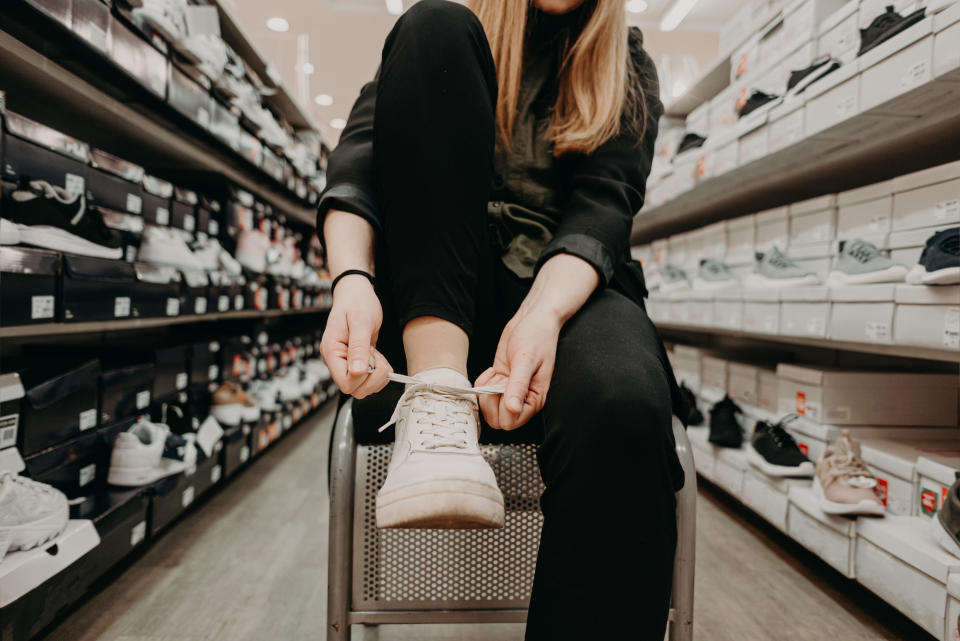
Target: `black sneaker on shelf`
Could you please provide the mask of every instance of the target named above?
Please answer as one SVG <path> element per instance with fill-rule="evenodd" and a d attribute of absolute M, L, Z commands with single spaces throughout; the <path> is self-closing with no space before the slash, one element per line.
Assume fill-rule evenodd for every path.
<path fill-rule="evenodd" d="M 62 188 L 40 180 L 23 182 L 4 202 L 4 218 L 16 224 L 19 232 L 21 243 L 62 252 L 107 259 L 120 259 L 123 255 L 122 242 L 118 234 L 106 227 L 99 212 L 88 209 L 83 194 L 71 194 Z"/>
<path fill-rule="evenodd" d="M 954 227 L 937 232 L 927 240 L 918 263 L 907 274 L 906 279 L 908 283 L 920 285 L 941 285 L 960 284 L 960 227 Z"/>
<path fill-rule="evenodd" d="M 725 396 L 722 400 L 715 404 L 710 412 L 710 425 L 709 442 L 721 447 L 740 448 L 743 442 L 743 432 L 740 424 L 737 419 L 737 414 L 742 414 L 741 410 L 729 396 Z"/>
<path fill-rule="evenodd" d="M 759 90 L 754 90 L 743 106 L 738 110 L 738 118 L 743 118 L 763 106 L 779 98 L 779 96 L 768 94 Z"/>
<path fill-rule="evenodd" d="M 706 140 L 706 138 L 695 133 L 686 133 L 678 146 L 677 153 L 678 154 L 691 149 L 702 147 Z"/>
<path fill-rule="evenodd" d="M 799 448 L 794 439 L 784 428 L 785 424 L 796 418 L 796 415 L 790 415 L 772 425 L 764 421 L 757 421 L 747 454 L 747 461 L 769 476 L 782 477 L 813 477 L 815 473 L 815 466 Z"/>
<path fill-rule="evenodd" d="M 876 17 L 866 28 L 860 30 L 861 38 L 861 45 L 857 55 L 861 56 L 882 43 L 922 20 L 925 16 L 925 8 L 921 8 L 903 17 L 896 12 L 894 6 L 887 5 L 885 12 Z"/>
<path fill-rule="evenodd" d="M 842 63 L 838 60 L 827 56 L 823 56 L 804 69 L 791 71 L 787 86 L 787 92 L 796 95 L 803 93 L 809 85 L 826 76 L 840 68 Z"/>
<path fill-rule="evenodd" d="M 685 424 L 688 426 L 697 426 L 702 425 L 704 418 L 697 405 L 696 398 L 693 392 L 682 381 L 679 386 L 679 390 L 681 397 L 686 409 L 686 419 Z"/>

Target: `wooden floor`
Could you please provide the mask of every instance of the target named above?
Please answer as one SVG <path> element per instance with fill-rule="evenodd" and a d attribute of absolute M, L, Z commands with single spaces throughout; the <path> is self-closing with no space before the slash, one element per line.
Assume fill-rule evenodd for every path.
<path fill-rule="evenodd" d="M 322 641 L 325 630 L 327 526 L 326 462 L 331 418 L 328 414 L 298 428 L 196 511 L 163 535 L 144 555 L 48 634 L 47 641 Z M 699 503 L 695 637 L 704 641 L 766 641 L 770 639 L 852 641 L 885 639 L 928 641 L 933 639 L 861 587 L 845 579 L 817 559 L 736 505 L 718 490 L 703 487 Z M 392 626 L 355 630 L 354 639 L 438 641 L 521 640 L 522 625 L 505 624 L 477 626 Z"/>

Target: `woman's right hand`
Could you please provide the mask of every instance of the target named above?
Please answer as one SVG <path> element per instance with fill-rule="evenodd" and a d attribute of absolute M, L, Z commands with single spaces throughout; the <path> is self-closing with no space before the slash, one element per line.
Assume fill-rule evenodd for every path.
<path fill-rule="evenodd" d="M 340 390 L 357 398 L 361 398 L 379 391 L 388 383 L 387 374 L 394 372 L 387 360 L 375 347 L 383 318 L 382 308 L 372 284 L 361 275 L 349 275 L 340 280 L 334 293 L 333 303 L 321 341 L 321 354 Z M 372 356 L 376 365 L 372 373 L 368 373 Z"/>

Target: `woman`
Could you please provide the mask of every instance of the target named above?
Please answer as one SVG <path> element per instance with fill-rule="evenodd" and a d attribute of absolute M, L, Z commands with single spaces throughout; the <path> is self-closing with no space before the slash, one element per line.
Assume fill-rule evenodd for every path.
<path fill-rule="evenodd" d="M 626 28 L 623 0 L 472 0 L 467 7 L 441 0 L 423 0 L 401 17 L 387 39 L 376 79 L 363 88 L 330 163 L 318 214 L 334 284 L 333 303 L 322 342 L 322 353 L 340 389 L 360 399 L 353 412 L 359 424 L 379 399 L 395 402 L 396 446 L 376 507 L 379 527 L 502 527 L 503 501 L 492 471 L 478 452 L 477 405 L 489 427 L 536 439 L 545 491 L 541 499 L 544 521 L 527 628 L 527 639 L 662 638 L 667 615 L 676 535 L 674 493 L 683 484 L 670 424 L 677 389 L 660 340 L 643 308 L 643 276 L 628 255 L 631 220 L 641 206 L 660 114 L 656 74 L 638 30 Z M 412 375 L 399 399 L 378 393 L 393 375 L 392 363 Z"/>

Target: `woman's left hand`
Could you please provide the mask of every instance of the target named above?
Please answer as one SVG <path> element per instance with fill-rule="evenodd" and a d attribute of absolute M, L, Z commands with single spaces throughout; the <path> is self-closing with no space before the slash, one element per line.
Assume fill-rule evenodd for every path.
<path fill-rule="evenodd" d="M 522 307 L 506 326 L 499 341 L 493 366 L 485 371 L 476 381 L 475 386 L 507 384 L 503 395 L 479 395 L 478 402 L 485 419 L 490 426 L 497 429 L 512 430 L 524 425 L 544 406 L 554 367 L 558 340 L 562 322 L 554 313 L 533 309 L 526 310 Z"/>

